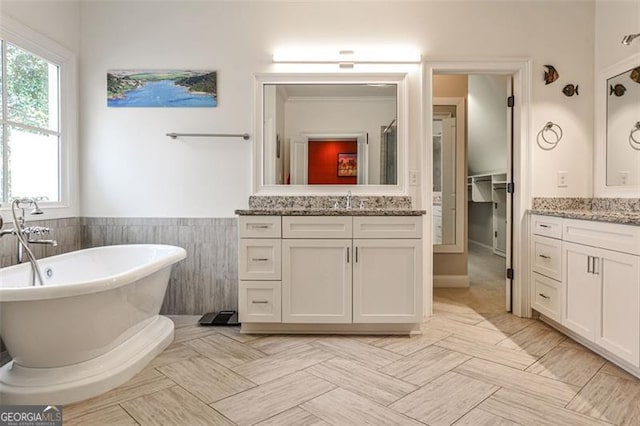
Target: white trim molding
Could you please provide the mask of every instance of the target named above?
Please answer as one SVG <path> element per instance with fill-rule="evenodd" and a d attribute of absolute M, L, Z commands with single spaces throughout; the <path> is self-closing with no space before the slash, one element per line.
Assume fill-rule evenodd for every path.
<path fill-rule="evenodd" d="M 466 288 L 470 287 L 469 275 L 433 275 L 433 288 Z"/>
<path fill-rule="evenodd" d="M 390 73 L 260 73 L 254 75 L 254 128 L 252 167 L 252 194 L 257 195 L 343 195 L 348 188 L 355 194 L 362 195 L 366 194 L 373 195 L 408 195 L 409 113 L 408 74 L 404 72 Z M 269 185 L 264 183 L 264 146 L 263 142 L 264 134 L 263 124 L 264 120 L 264 87 L 269 84 L 397 84 L 397 103 L 398 177 L 396 185 Z"/>
<path fill-rule="evenodd" d="M 527 246 L 527 210 L 531 204 L 532 158 L 532 147 L 530 142 L 532 86 L 532 64 L 530 59 L 505 59 L 468 61 L 464 60 L 433 59 L 424 61 L 423 83 L 424 87 L 423 105 L 424 149 L 422 160 L 422 170 L 426 171 L 431 170 L 433 160 L 432 155 L 432 123 L 433 89 L 432 80 L 434 74 L 469 74 L 476 73 L 509 75 L 513 77 L 513 91 L 515 99 L 513 127 L 514 137 L 513 162 L 513 180 L 515 187 L 513 202 L 512 266 L 514 273 L 512 293 L 513 297 L 512 312 L 519 317 L 531 317 L 531 304 L 529 294 Z M 426 209 L 430 218 L 432 191 L 432 175 L 426 172 L 421 174 L 424 196 L 421 201 L 421 208 Z M 425 286 L 425 312 L 432 312 L 433 275 L 426 274 Z M 425 251 L 426 258 L 431 258 L 433 249 L 431 244 Z M 430 227 L 426 226 L 429 235 L 425 236 L 425 241 L 432 241 Z"/>
<path fill-rule="evenodd" d="M 69 50 L 42 34 L 7 16 L 3 15 L 0 21 L 0 38 L 29 51 L 58 66 L 60 71 L 60 133 L 62 133 L 60 159 L 60 200 L 56 202 L 49 202 L 43 201 L 39 203 L 44 212 L 44 216 L 29 217 L 25 219 L 43 219 L 73 217 L 79 216 L 79 197 L 78 174 L 79 170 L 78 157 L 78 131 L 77 58 L 75 53 Z M 8 203 L 0 209 L 7 220 Z"/>
<path fill-rule="evenodd" d="M 594 180 L 594 193 L 595 197 L 606 197 L 637 198 L 640 193 L 640 185 L 612 186 L 606 184 L 607 174 L 606 168 L 607 162 L 607 100 L 609 97 L 609 91 L 607 83 L 608 79 L 628 71 L 640 65 L 640 53 L 631 56 L 598 72 L 596 77 L 595 86 L 595 127 L 594 131 L 595 137 L 594 143 L 595 143 L 593 160 Z M 633 123 L 630 123 L 629 129 L 631 130 Z M 635 154 L 631 149 L 630 153 Z"/>

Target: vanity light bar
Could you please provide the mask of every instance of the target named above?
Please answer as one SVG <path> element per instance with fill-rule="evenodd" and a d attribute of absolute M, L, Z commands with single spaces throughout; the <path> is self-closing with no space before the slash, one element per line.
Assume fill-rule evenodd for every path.
<path fill-rule="evenodd" d="M 273 55 L 272 59 L 274 63 L 293 63 L 340 64 L 340 68 L 349 68 L 358 63 L 376 64 L 393 63 L 421 63 L 421 55 L 414 50 L 401 47 L 380 47 L 378 48 L 342 49 L 330 48 L 285 48 L 277 50 Z"/>

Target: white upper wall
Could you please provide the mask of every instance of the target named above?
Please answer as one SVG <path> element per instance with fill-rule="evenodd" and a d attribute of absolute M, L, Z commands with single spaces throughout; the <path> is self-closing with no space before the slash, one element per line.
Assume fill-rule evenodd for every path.
<path fill-rule="evenodd" d="M 270 55 L 280 46 L 369 45 L 398 44 L 415 46 L 427 61 L 431 58 L 467 60 L 501 58 L 531 58 L 533 73 L 530 143 L 535 143 L 535 134 L 548 120 L 561 123 L 566 134 L 562 144 L 553 151 L 534 150 L 533 196 L 590 196 L 592 192 L 591 166 L 593 107 L 592 84 L 593 80 L 595 3 L 589 2 L 444 2 L 315 2 L 273 2 L 93 1 L 80 3 L 81 41 L 81 213 L 85 216 L 233 216 L 233 209 L 245 207 L 251 191 L 251 145 L 240 139 L 200 139 L 170 140 L 165 132 L 254 132 L 252 74 L 276 70 Z M 114 69 L 146 69 L 189 68 L 218 70 L 219 107 L 210 109 L 142 109 L 106 107 L 106 71 Z M 421 157 L 421 85 L 418 65 L 409 77 L 409 169 L 418 171 Z M 29 22 L 46 34 L 67 23 L 49 17 L 63 15 L 68 8 L 75 10 L 74 2 L 48 2 L 41 19 L 31 19 L 29 10 L 40 13 L 35 3 L 27 2 L 10 10 L 16 19 Z M 560 81 L 546 87 L 542 80 L 543 64 L 554 64 L 560 72 Z M 579 97 L 567 98 L 560 91 L 566 83 L 580 84 L 582 90 Z M 569 188 L 556 188 L 556 171 L 569 171 Z M 66 28 L 51 37 L 65 39 Z M 418 195 L 420 188 L 410 188 L 410 195 Z M 57 7 L 59 12 L 47 14 L 46 10 Z M 66 45 L 70 40 L 57 40 Z"/>
<path fill-rule="evenodd" d="M 55 41 L 74 53 L 78 53 L 80 49 L 80 4 L 76 1 L 10 1 L 3 0 L 0 4 L 0 14 L 6 14 L 23 24 Z"/>
<path fill-rule="evenodd" d="M 621 43 L 623 36 L 629 34 L 640 33 L 640 1 L 634 0 L 627 1 L 599 1 L 596 3 L 595 26 L 596 41 L 595 48 L 595 68 L 596 72 L 623 60 L 635 53 L 640 53 L 640 39 L 636 39 L 630 46 L 626 46 Z"/>

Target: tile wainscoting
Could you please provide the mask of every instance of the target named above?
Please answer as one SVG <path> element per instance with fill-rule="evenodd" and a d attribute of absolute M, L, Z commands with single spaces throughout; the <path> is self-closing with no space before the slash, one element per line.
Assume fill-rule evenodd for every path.
<path fill-rule="evenodd" d="M 47 237 L 58 240 L 58 246 L 31 245 L 37 259 L 80 249 L 106 245 L 148 243 L 176 245 L 187 249 L 187 258 L 175 265 L 170 280 L 161 313 L 173 315 L 200 315 L 208 312 L 232 309 L 237 310 L 237 287 L 238 283 L 237 262 L 237 218 L 94 218 L 84 217 L 46 220 L 29 222 L 28 224 L 50 227 L 53 232 Z M 4 267 L 16 264 L 16 237 L 8 235 L 0 239 L 0 266 Z M 2 229 L 12 228 L 12 224 L 8 221 Z"/>
<path fill-rule="evenodd" d="M 238 283 L 237 260 L 237 218 L 88 218 L 80 219 L 82 248 L 87 248 L 106 245 L 150 243 L 175 245 L 185 248 L 188 257 L 174 266 L 161 311 L 162 314 L 183 314 L 200 315 L 207 312 L 237 309 L 237 287 Z"/>
<path fill-rule="evenodd" d="M 55 247 L 48 245 L 30 245 L 34 254 L 38 259 L 77 250 L 81 248 L 80 218 L 63 218 L 46 220 L 28 221 L 26 226 L 42 226 L 52 228 L 51 234 L 43 238 L 47 239 L 51 238 L 57 240 L 58 245 Z M 6 267 L 17 263 L 16 255 L 17 247 L 17 240 L 15 236 L 11 235 L 6 235 L 0 239 L 0 267 Z M 7 219 L 2 229 L 4 230 L 13 228 L 13 223 Z"/>

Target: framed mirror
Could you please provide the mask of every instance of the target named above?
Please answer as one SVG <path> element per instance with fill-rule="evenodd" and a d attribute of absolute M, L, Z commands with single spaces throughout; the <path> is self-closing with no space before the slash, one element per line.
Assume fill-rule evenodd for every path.
<path fill-rule="evenodd" d="M 594 158 L 595 180 L 595 192 L 596 196 L 638 197 L 640 193 L 640 55 L 635 55 L 602 71 L 599 75 L 596 87 L 596 121 L 597 125 L 596 148 Z"/>
<path fill-rule="evenodd" d="M 404 193 L 407 144 L 405 74 L 260 74 L 255 76 L 256 112 L 256 124 L 253 165 L 255 194 L 316 193 L 344 193 L 348 188 L 355 193 Z"/>
<path fill-rule="evenodd" d="M 432 236 L 434 252 L 439 253 L 464 253 L 464 213 L 466 185 L 465 156 L 465 107 L 464 98 L 443 98 L 433 97 L 433 114 L 432 133 L 433 141 Z"/>

